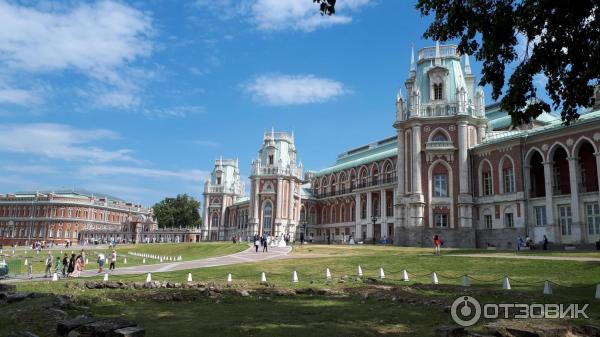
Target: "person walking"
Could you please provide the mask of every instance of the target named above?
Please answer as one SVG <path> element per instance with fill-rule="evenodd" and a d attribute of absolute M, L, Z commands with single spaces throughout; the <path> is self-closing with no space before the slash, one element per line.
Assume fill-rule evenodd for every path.
<path fill-rule="evenodd" d="M 300 239 L 301 245 L 304 245 L 305 237 L 304 238 L 304 233 L 301 233 L 300 235 Z"/>
<path fill-rule="evenodd" d="M 53 267 L 54 258 L 51 252 L 49 250 L 48 255 L 48 256 L 46 260 L 45 275 L 45 277 L 49 277 L 51 273 L 52 265 Z"/>
<path fill-rule="evenodd" d="M 113 250 L 111 254 L 111 261 L 109 266 L 109 270 L 112 271 L 114 270 L 116 266 L 117 256 L 116 250 Z"/>
<path fill-rule="evenodd" d="M 254 237 L 254 241 L 255 251 L 257 254 L 259 246 L 261 244 L 261 240 L 259 240 L 258 235 L 255 235 Z"/>
<path fill-rule="evenodd" d="M 98 273 L 101 273 L 103 271 L 103 267 L 105 263 L 106 258 L 104 254 L 101 251 L 98 255 L 97 263 L 98 263 L 99 268 Z"/>
<path fill-rule="evenodd" d="M 62 273 L 63 277 L 66 277 L 67 275 L 67 271 L 69 267 L 70 263 L 69 259 L 67 254 L 65 253 L 63 258 L 62 261 Z"/>
<path fill-rule="evenodd" d="M 517 248 L 517 252 L 521 250 L 520 249 L 523 245 L 523 240 L 520 235 L 518 236 L 517 237 L 516 244 Z"/>
<path fill-rule="evenodd" d="M 75 259 L 74 267 L 74 271 L 71 274 L 71 276 L 75 277 L 79 277 L 83 268 L 84 263 L 83 261 L 83 257 L 80 255 L 78 255 Z"/>
<path fill-rule="evenodd" d="M 67 276 L 69 276 L 74 272 L 75 268 L 76 259 L 76 255 L 73 253 L 70 258 L 69 260 L 69 264 L 67 270 Z"/>
<path fill-rule="evenodd" d="M 548 248 L 548 240 L 545 234 L 543 237 L 543 250 L 547 250 Z"/>
<path fill-rule="evenodd" d="M 266 234 L 263 238 L 263 252 L 268 252 L 268 240 Z"/>
<path fill-rule="evenodd" d="M 434 250 L 434 254 L 437 256 L 441 255 L 440 254 L 440 250 L 442 242 L 440 236 L 436 234 L 435 234 L 433 238 Z"/>

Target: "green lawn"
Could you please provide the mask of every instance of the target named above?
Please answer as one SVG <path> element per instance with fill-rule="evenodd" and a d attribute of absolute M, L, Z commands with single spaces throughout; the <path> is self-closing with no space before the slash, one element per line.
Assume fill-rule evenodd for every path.
<path fill-rule="evenodd" d="M 430 249 L 375 246 L 336 246 L 312 245 L 303 247 L 295 246 L 289 259 L 164 273 L 154 273 L 153 280 L 185 282 L 190 271 L 195 281 L 213 282 L 225 286 L 227 273 L 233 273 L 231 288 L 266 289 L 260 282 L 260 274 L 264 271 L 271 287 L 287 289 L 310 288 L 317 289 L 330 288 L 345 292 L 343 296 L 301 295 L 292 296 L 256 295 L 249 297 L 226 295 L 216 298 L 199 297 L 195 289 L 125 290 L 96 289 L 91 290 L 81 286 L 84 280 L 74 280 L 54 282 L 31 282 L 18 284 L 18 290 L 72 295 L 86 300 L 71 310 L 71 315 L 87 312 L 98 316 L 130 318 L 146 328 L 149 336 L 184 336 L 201 334 L 207 336 L 308 336 L 312 335 L 349 336 L 379 336 L 388 335 L 433 336 L 433 327 L 451 323 L 450 314 L 444 310 L 455 298 L 468 294 L 485 303 L 577 303 L 590 305 L 587 312 L 592 319 L 572 322 L 578 324 L 600 324 L 600 300 L 594 300 L 595 285 L 600 282 L 600 262 L 591 262 L 451 256 L 434 256 Z M 0 335 L 9 330 L 1 326 L 18 327 L 45 313 L 26 310 L 26 303 L 19 313 L 0 317 Z M 399 301 L 361 297 L 361 291 L 370 291 L 384 285 L 400 291 Z M 110 281 L 144 281 L 146 275 L 113 276 Z M 554 295 L 542 295 L 543 280 L 550 280 L 563 286 L 553 285 Z M 512 290 L 502 290 L 500 278 L 507 275 L 511 278 Z M 180 300 L 161 300 L 161 296 L 170 293 L 184 294 Z M 460 286 L 463 274 L 472 276 L 470 289 Z M 431 271 L 438 273 L 440 285 L 431 285 Z M 411 280 L 406 282 L 400 280 L 402 269 L 407 269 Z M 377 280 L 379 266 L 384 268 L 387 277 L 383 280 Z M 325 268 L 330 268 L 333 277 L 332 281 L 325 281 Z M 298 272 L 300 283 L 291 283 L 293 270 Z M 358 265 L 362 266 L 365 276 L 359 279 L 356 275 Z M 406 300 L 412 296 L 423 300 L 416 304 Z M 40 317 L 33 326 L 41 325 L 46 319 Z M 30 315 L 24 321 L 19 320 L 20 315 Z M 555 321 L 551 324 L 564 324 L 568 321 Z M 30 301 L 34 304 L 44 298 Z"/>
<path fill-rule="evenodd" d="M 128 254 L 131 252 L 147 253 L 155 255 L 175 257 L 181 256 L 185 262 L 186 261 L 233 254 L 244 250 L 249 247 L 244 244 L 220 243 L 182 243 L 178 244 L 149 244 L 127 245 L 118 245 L 116 249 L 118 254 L 117 263 L 117 267 L 142 265 L 144 258 Z M 22 249 L 16 250 L 13 257 L 12 250 L 4 249 L 4 256 L 0 256 L 0 260 L 4 259 L 8 262 L 18 260 L 22 274 L 26 274 L 27 268 L 24 264 L 25 259 L 33 265 L 33 274 L 43 273 L 45 269 L 45 262 L 47 258 L 47 250 L 43 250 L 38 254 L 34 251 Z M 108 268 L 108 260 L 112 251 L 105 246 L 101 250 L 99 247 L 89 246 L 84 249 L 90 265 L 87 269 L 92 268 L 97 268 L 96 258 L 96 254 L 103 252 L 107 258 L 106 268 Z M 70 255 L 72 251 L 77 254 L 80 250 L 66 249 L 59 249 L 51 250 L 55 258 L 62 257 L 61 252 Z M 159 259 L 153 259 L 147 258 L 145 262 L 149 264 L 161 263 Z M 127 265 L 123 264 L 126 257 Z"/>

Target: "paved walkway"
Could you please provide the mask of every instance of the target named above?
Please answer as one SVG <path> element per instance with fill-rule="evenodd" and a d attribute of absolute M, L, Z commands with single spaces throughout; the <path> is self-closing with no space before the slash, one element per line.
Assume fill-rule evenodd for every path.
<path fill-rule="evenodd" d="M 516 255 L 488 254 L 443 254 L 447 256 L 472 257 L 495 258 L 520 259 L 545 260 L 556 260 L 569 261 L 592 262 L 600 262 L 600 258 L 593 257 L 575 256 L 562 256 L 540 255 Z"/>
<path fill-rule="evenodd" d="M 125 275 L 166 272 L 191 269 L 205 268 L 209 267 L 230 265 L 242 263 L 249 263 L 276 260 L 286 258 L 291 251 L 291 247 L 279 248 L 281 247 L 270 247 L 268 252 L 263 253 L 261 247 L 257 254 L 252 246 L 244 251 L 230 255 L 209 258 L 198 260 L 141 265 L 128 267 L 121 267 L 109 273 L 109 275 Z M 80 277 L 91 277 L 101 275 L 97 273 L 97 265 L 90 262 L 90 268 L 82 273 Z M 4 283 L 8 283 L 28 281 L 25 277 L 19 277 L 0 281 Z M 38 281 L 49 280 L 41 275 L 36 275 L 29 281 Z M 108 272 L 108 268 L 104 269 Z"/>

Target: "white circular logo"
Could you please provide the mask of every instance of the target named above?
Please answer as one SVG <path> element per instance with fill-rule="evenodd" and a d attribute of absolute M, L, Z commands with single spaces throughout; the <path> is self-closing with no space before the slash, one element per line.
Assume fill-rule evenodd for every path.
<path fill-rule="evenodd" d="M 458 324 L 462 326 L 466 327 L 474 325 L 478 321 L 481 316 L 481 306 L 479 302 L 474 298 L 469 296 L 461 296 L 454 301 L 451 307 L 451 315 L 454 321 Z"/>

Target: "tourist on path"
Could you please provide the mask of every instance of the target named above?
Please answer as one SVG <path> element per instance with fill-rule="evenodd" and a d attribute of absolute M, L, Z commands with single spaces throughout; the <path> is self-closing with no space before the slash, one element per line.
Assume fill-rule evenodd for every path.
<path fill-rule="evenodd" d="M 70 258 L 69 261 L 69 263 L 67 271 L 67 276 L 69 276 L 74 272 L 75 268 L 76 259 L 76 255 L 73 253 Z"/>
<path fill-rule="evenodd" d="M 67 276 L 67 272 L 70 265 L 70 262 L 67 254 L 65 252 L 62 262 L 62 273 L 63 277 L 65 277 Z"/>
<path fill-rule="evenodd" d="M 117 256 L 116 250 L 113 250 L 111 256 L 111 261 L 109 266 L 109 270 L 114 270 L 116 266 L 114 265 L 116 264 Z"/>
<path fill-rule="evenodd" d="M 433 238 L 434 250 L 434 254 L 437 256 L 441 255 L 440 254 L 440 250 L 442 242 L 440 236 L 436 234 L 435 234 Z"/>
<path fill-rule="evenodd" d="M 45 277 L 49 277 L 51 273 L 51 269 L 53 265 L 54 259 L 54 258 L 51 252 L 49 250 L 48 254 L 48 258 L 46 260 Z"/>
<path fill-rule="evenodd" d="M 266 235 L 263 238 L 263 252 L 268 252 L 268 241 Z"/>
<path fill-rule="evenodd" d="M 257 254 L 259 246 L 261 243 L 261 239 L 260 241 L 257 235 L 255 235 L 254 240 L 255 251 Z"/>
<path fill-rule="evenodd" d="M 83 268 L 84 263 L 83 261 L 83 257 L 80 255 L 78 255 L 75 259 L 74 270 L 72 274 L 70 275 L 73 277 L 79 277 Z"/>
<path fill-rule="evenodd" d="M 548 240 L 545 234 L 543 237 L 543 250 L 547 250 L 548 246 Z"/>
<path fill-rule="evenodd" d="M 101 251 L 98 255 L 97 263 L 98 263 L 99 268 L 98 273 L 101 273 L 103 271 L 103 267 L 105 263 L 106 258 L 105 257 L 105 256 Z"/>

